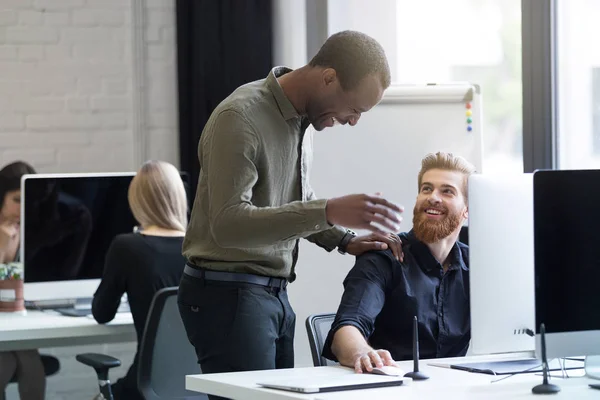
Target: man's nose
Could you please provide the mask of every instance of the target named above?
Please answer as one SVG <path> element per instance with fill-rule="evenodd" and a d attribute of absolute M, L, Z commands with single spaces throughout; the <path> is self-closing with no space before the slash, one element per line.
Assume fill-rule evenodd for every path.
<path fill-rule="evenodd" d="M 441 200 L 437 192 L 438 191 L 433 191 L 429 197 L 428 200 L 431 204 L 436 204 L 441 202 Z"/>
<path fill-rule="evenodd" d="M 349 120 L 348 122 L 351 126 L 355 126 L 358 122 L 361 116 L 359 113 L 358 115 L 352 116 Z"/>

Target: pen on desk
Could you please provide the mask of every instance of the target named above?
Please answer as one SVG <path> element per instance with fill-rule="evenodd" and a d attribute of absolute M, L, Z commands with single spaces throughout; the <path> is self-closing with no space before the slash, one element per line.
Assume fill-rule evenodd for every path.
<path fill-rule="evenodd" d="M 429 366 L 433 366 L 443 368 L 452 369 L 451 365 L 450 364 L 434 363 L 428 363 Z"/>

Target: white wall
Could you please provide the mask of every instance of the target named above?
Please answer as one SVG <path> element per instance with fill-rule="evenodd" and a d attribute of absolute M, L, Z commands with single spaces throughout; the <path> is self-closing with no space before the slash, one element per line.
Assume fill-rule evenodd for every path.
<path fill-rule="evenodd" d="M 2 0 L 0 8 L 0 165 L 19 158 L 28 161 L 41 172 L 107 171 L 134 170 L 144 159 L 159 158 L 178 165 L 174 0 Z"/>
<path fill-rule="evenodd" d="M 328 0 L 327 4 L 328 10 L 328 36 L 343 30 L 349 29 L 358 30 L 371 36 L 381 44 L 386 52 L 391 71 L 392 81 L 398 81 L 397 27 L 396 16 L 397 0 L 379 0 L 374 3 L 372 7 L 366 7 L 365 1 L 359 0 Z"/>
<path fill-rule="evenodd" d="M 306 4 L 306 0 L 272 0 L 272 21 L 273 25 L 272 29 L 273 51 L 273 64 L 276 66 L 286 66 L 294 69 L 304 66 L 307 62 L 307 33 Z"/>

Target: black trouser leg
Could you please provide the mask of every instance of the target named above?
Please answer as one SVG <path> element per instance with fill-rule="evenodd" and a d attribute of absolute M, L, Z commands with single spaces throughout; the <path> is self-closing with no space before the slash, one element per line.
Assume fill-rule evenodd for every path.
<path fill-rule="evenodd" d="M 296 316 L 288 300 L 287 291 L 280 291 L 278 296 L 284 311 L 284 322 L 281 328 L 279 337 L 276 343 L 276 358 L 275 363 L 277 369 L 292 368 L 294 367 L 294 340 Z"/>
<path fill-rule="evenodd" d="M 289 303 L 286 291 L 261 286 L 238 283 L 207 281 L 184 275 L 180 284 L 178 299 L 181 316 L 189 339 L 196 351 L 203 373 L 210 373 L 289 368 L 293 368 L 293 342 L 295 322 L 295 315 Z"/>

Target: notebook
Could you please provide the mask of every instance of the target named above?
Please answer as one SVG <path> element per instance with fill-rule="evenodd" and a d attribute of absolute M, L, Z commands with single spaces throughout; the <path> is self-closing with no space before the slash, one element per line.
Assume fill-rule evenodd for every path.
<path fill-rule="evenodd" d="M 266 388 L 275 389 L 303 393 L 318 393 L 338 391 L 398 386 L 402 385 L 405 379 L 400 376 L 393 376 L 369 374 L 348 374 L 344 375 L 309 377 L 299 377 L 258 382 L 257 384 Z"/>

